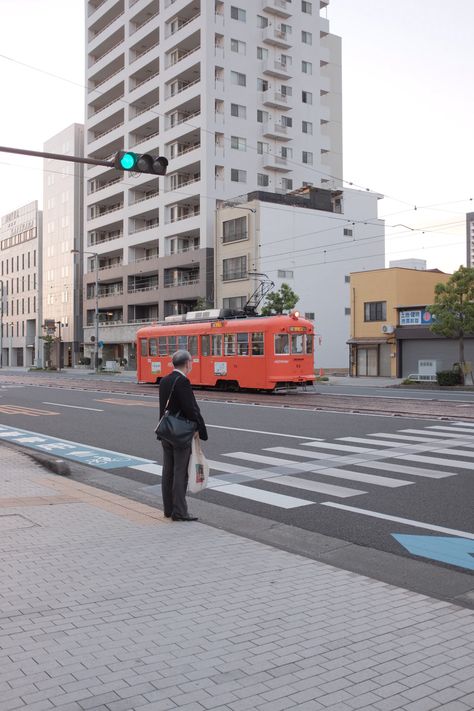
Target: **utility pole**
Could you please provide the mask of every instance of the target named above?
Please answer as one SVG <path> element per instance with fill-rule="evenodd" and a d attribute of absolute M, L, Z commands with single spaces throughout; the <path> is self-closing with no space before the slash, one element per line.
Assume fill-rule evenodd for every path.
<path fill-rule="evenodd" d="M 59 328 L 58 347 L 58 370 L 60 373 L 61 369 L 61 332 L 62 322 L 57 320 L 56 324 Z"/>
<path fill-rule="evenodd" d="M 3 291 L 4 287 L 3 280 L 0 280 L 0 368 L 4 367 L 3 366 Z"/>

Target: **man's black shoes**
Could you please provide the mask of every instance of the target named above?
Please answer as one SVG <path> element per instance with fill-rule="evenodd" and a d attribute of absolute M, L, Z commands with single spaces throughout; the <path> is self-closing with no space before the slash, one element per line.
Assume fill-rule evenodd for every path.
<path fill-rule="evenodd" d="M 184 516 L 174 515 L 174 513 L 171 517 L 173 521 L 197 521 L 199 517 L 192 516 L 188 514 L 189 515 Z"/>

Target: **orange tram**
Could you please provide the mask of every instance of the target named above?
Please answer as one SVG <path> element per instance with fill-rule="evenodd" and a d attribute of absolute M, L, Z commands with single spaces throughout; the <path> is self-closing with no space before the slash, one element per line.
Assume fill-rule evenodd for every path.
<path fill-rule="evenodd" d="M 189 377 L 193 385 L 230 391 L 245 389 L 272 391 L 293 388 L 300 384 L 312 384 L 314 380 L 314 328 L 311 322 L 299 316 L 299 312 L 295 311 L 288 315 L 243 317 L 228 317 L 228 312 L 215 309 L 202 312 L 191 312 L 182 316 L 168 317 L 166 321 L 139 329 L 137 333 L 137 379 L 139 383 L 157 383 L 172 370 L 171 356 L 178 349 L 188 350 L 192 356 L 193 367 Z"/>

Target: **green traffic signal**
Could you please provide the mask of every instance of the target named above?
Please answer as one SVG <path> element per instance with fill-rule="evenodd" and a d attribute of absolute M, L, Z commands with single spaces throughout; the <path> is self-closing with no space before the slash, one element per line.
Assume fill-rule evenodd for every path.
<path fill-rule="evenodd" d="M 125 170 L 131 170 L 135 165 L 137 161 L 137 157 L 136 154 L 128 152 L 124 152 L 121 156 L 119 160 L 121 167 Z"/>
<path fill-rule="evenodd" d="M 115 155 L 114 166 L 117 170 L 124 171 L 134 171 L 140 173 L 148 173 L 158 175 L 165 175 L 169 161 L 163 156 L 154 157 L 149 154 L 138 154 L 128 151 L 120 151 Z"/>

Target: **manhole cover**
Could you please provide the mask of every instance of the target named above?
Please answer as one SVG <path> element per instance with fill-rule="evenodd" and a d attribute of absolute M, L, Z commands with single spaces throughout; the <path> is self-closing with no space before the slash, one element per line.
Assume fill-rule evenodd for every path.
<path fill-rule="evenodd" d="M 33 521 L 21 515 L 17 514 L 7 514 L 5 515 L 0 515 L 0 531 L 5 531 L 26 528 L 38 525 Z"/>

